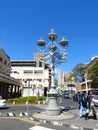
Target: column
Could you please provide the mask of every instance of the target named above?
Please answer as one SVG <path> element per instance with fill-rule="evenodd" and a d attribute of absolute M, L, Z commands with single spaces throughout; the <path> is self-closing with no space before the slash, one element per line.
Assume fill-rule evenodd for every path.
<path fill-rule="evenodd" d="M 9 84 L 5 84 L 5 96 L 6 100 L 8 97 L 9 91 L 8 93 L 9 88 Z"/>
<path fill-rule="evenodd" d="M 10 96 L 10 98 L 13 98 L 13 85 L 11 85 Z"/>

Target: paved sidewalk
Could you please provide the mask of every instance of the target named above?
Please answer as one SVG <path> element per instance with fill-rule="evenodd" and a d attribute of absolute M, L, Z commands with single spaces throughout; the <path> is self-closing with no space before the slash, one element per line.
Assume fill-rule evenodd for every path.
<path fill-rule="evenodd" d="M 72 125 L 70 126 L 75 126 L 81 128 L 85 128 L 86 129 L 87 127 L 88 130 L 93 129 L 91 130 L 97 129 L 98 130 L 98 120 L 91 119 L 85 120 L 85 118 L 79 118 L 79 110 L 77 109 L 72 110 L 70 111 L 69 109 L 70 112 L 75 114 L 75 117 L 73 119 L 69 119 L 65 121 L 62 122 Z"/>
<path fill-rule="evenodd" d="M 70 127 L 74 129 L 81 130 L 98 130 L 98 120 L 91 119 L 85 120 L 85 118 L 79 118 L 79 110 L 77 109 L 71 109 L 73 110 L 69 110 L 65 112 L 63 112 L 65 113 L 59 116 L 55 116 L 53 117 L 48 116 L 43 113 L 36 113 L 32 115 L 34 116 L 32 116 L 34 119 L 44 123 L 50 123 L 54 125 L 58 125 L 68 127 Z"/>

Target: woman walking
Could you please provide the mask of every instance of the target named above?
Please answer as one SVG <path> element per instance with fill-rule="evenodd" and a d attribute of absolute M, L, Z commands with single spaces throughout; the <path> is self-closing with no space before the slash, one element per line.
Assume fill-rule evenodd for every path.
<path fill-rule="evenodd" d="M 85 92 L 82 92 L 79 102 L 80 114 L 80 119 L 83 115 L 83 112 L 87 113 L 86 114 L 85 118 L 89 117 L 88 116 L 87 109 L 87 96 Z"/>

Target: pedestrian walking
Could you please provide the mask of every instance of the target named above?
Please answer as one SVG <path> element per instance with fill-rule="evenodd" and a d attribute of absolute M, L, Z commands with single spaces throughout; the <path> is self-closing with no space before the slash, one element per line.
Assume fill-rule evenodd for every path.
<path fill-rule="evenodd" d="M 94 95 L 93 97 L 93 92 L 91 90 L 88 96 L 88 101 L 89 111 L 92 113 L 93 119 L 97 120 L 96 111 L 94 106 L 93 99 Z"/>
<path fill-rule="evenodd" d="M 96 109 L 95 111 L 94 103 L 91 103 L 91 108 L 90 108 L 92 112 L 93 118 L 95 120 L 97 120 Z"/>
<path fill-rule="evenodd" d="M 83 112 L 85 112 L 85 119 L 89 118 L 88 117 L 87 104 L 87 96 L 85 92 L 82 92 L 79 102 L 80 114 L 79 112 L 80 119 L 83 115 Z"/>

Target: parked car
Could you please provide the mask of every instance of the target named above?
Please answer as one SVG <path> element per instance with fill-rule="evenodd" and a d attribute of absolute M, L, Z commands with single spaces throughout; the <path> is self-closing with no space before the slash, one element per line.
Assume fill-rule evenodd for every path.
<path fill-rule="evenodd" d="M 95 106 L 98 106 L 98 95 L 94 96 L 92 100 Z"/>
<path fill-rule="evenodd" d="M 72 94 L 68 92 L 64 92 L 66 93 L 63 93 L 63 97 L 66 98 L 71 98 L 72 96 Z"/>
<path fill-rule="evenodd" d="M 0 99 L 0 108 L 2 108 L 6 107 L 6 99 Z"/>
<path fill-rule="evenodd" d="M 81 96 L 81 94 L 79 93 L 75 93 L 77 94 L 74 94 L 72 98 L 74 102 L 75 101 L 78 102 Z"/>
<path fill-rule="evenodd" d="M 67 98 L 69 98 L 69 93 L 64 93 L 64 97 Z"/>

